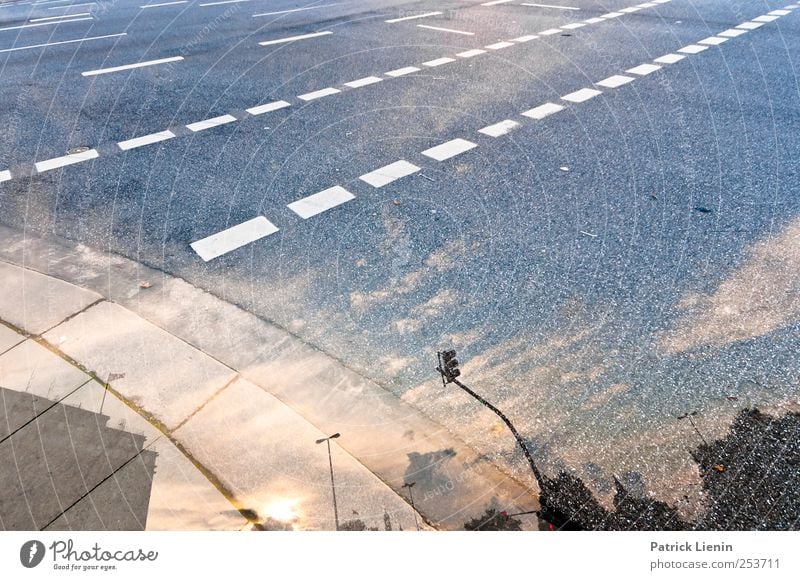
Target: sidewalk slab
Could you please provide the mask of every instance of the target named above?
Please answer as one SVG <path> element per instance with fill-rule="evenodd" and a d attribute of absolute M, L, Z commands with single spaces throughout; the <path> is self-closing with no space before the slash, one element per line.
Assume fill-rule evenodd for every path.
<path fill-rule="evenodd" d="M 234 372 L 205 354 L 116 304 L 102 301 L 44 335 L 46 340 L 96 374 L 126 398 L 150 412 L 170 430 L 176 427 L 234 378 Z"/>
<path fill-rule="evenodd" d="M 0 323 L 0 354 L 2 354 L 25 340 L 25 337 L 5 326 Z"/>
<path fill-rule="evenodd" d="M 70 283 L 0 261 L 0 278 L 3 282 L 0 286 L 0 318 L 29 333 L 38 335 L 102 298 L 100 294 L 81 288 Z"/>
<path fill-rule="evenodd" d="M 175 435 L 194 456 L 215 472 L 246 506 L 257 511 L 261 519 L 271 517 L 294 525 L 295 529 L 335 529 L 332 504 L 329 461 L 326 444 L 314 443 L 327 436 L 276 399 L 248 381 L 240 379 L 236 381 L 176 431 Z M 412 508 L 372 473 L 336 444 L 348 437 L 344 432 L 341 438 L 330 442 L 340 521 L 360 519 L 370 526 L 383 529 L 384 509 L 395 522 L 402 523 L 406 529 L 413 524 Z"/>

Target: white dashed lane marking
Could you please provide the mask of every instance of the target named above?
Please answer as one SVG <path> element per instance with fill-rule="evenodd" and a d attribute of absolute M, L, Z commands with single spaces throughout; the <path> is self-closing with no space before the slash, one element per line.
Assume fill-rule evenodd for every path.
<path fill-rule="evenodd" d="M 531 3 L 521 3 L 522 6 L 535 7 L 547 8 L 565 10 L 576 11 L 581 9 L 577 7 L 545 4 Z"/>
<path fill-rule="evenodd" d="M 624 13 L 620 12 L 612 12 L 600 16 L 600 18 L 607 19 L 616 18 L 624 15 Z"/>
<path fill-rule="evenodd" d="M 261 13 L 253 14 L 252 17 L 258 17 L 278 15 L 293 13 L 324 8 L 336 6 L 342 3 L 333 3 L 331 4 L 320 5 L 298 8 L 290 9 L 265 13 Z"/>
<path fill-rule="evenodd" d="M 0 50 L 0 53 L 2 53 L 32 49 L 40 48 L 59 45 L 75 43 L 81 43 L 96 40 L 118 37 L 128 35 L 124 32 L 114 34 L 91 37 L 62 41 L 25 46 L 10 48 Z"/>
<path fill-rule="evenodd" d="M 188 129 L 194 132 L 198 132 L 236 121 L 237 119 L 231 115 L 226 115 L 228 114 L 185 125 Z"/>
<path fill-rule="evenodd" d="M 82 72 L 81 75 L 86 77 L 99 75 L 140 68 L 184 60 L 184 57 L 180 56 L 172 57 L 160 59 L 113 67 Z"/>
<path fill-rule="evenodd" d="M 655 62 L 662 64 L 673 64 L 682 60 L 686 58 L 686 55 L 674 54 L 670 53 L 654 59 L 654 63 Z"/>
<path fill-rule="evenodd" d="M 340 90 L 332 87 L 322 89 L 304 94 L 298 96 L 298 98 L 305 101 L 309 101 L 328 96 L 341 92 Z"/>
<path fill-rule="evenodd" d="M 587 88 L 584 88 L 566 95 L 562 96 L 560 99 L 575 103 L 581 103 L 601 94 L 603 93 L 599 90 Z"/>
<path fill-rule="evenodd" d="M 422 63 L 425 67 L 435 67 L 440 66 L 444 64 L 450 63 L 455 61 L 455 59 L 447 57 L 440 58 L 429 61 Z"/>
<path fill-rule="evenodd" d="M 734 38 L 746 33 L 749 31 L 738 29 L 732 28 L 719 33 L 718 32 L 718 36 L 732 38 Z"/>
<path fill-rule="evenodd" d="M 404 160 L 401 160 L 385 166 L 359 177 L 363 181 L 376 188 L 380 188 L 401 178 L 417 172 L 420 168 Z"/>
<path fill-rule="evenodd" d="M 307 219 L 347 202 L 355 198 L 355 196 L 347 190 L 340 186 L 334 186 L 302 199 L 289 204 L 287 207 L 302 218 Z"/>
<path fill-rule="evenodd" d="M 750 22 L 745 22 L 734 27 L 738 29 L 749 30 L 753 30 L 763 26 L 763 23 Z"/>
<path fill-rule="evenodd" d="M 540 120 L 564 109 L 564 106 L 551 102 L 549 102 L 531 109 L 520 114 L 533 119 Z"/>
<path fill-rule="evenodd" d="M 124 141 L 118 142 L 119 149 L 128 150 L 167 140 L 175 137 L 174 133 L 168 130 L 167 130 Z"/>
<path fill-rule="evenodd" d="M 537 33 L 541 36 L 547 36 L 561 33 L 561 30 L 557 28 L 551 28 L 553 29 L 548 29 Z"/>
<path fill-rule="evenodd" d="M 67 23 L 77 22 L 89 20 L 93 20 L 93 17 L 85 17 L 81 18 L 76 18 L 67 20 L 63 20 L 44 22 L 14 26 L 0 28 L 0 31 L 6 31 L 22 29 L 45 26 L 52 25 L 61 25 Z"/>
<path fill-rule="evenodd" d="M 515 0 L 492 0 L 492 1 L 480 4 L 482 5 L 480 6 L 493 6 L 510 2 Z"/>
<path fill-rule="evenodd" d="M 344 83 L 344 85 L 353 88 L 358 88 L 372 84 L 380 82 L 384 80 L 379 77 L 374 76 L 364 77 L 365 78 L 355 80 L 350 82 Z"/>
<path fill-rule="evenodd" d="M 90 160 L 99 157 L 98 152 L 94 149 L 90 149 L 80 153 L 71 154 L 35 163 L 36 170 L 40 173 Z"/>
<path fill-rule="evenodd" d="M 512 42 L 521 43 L 529 42 L 530 41 L 538 38 L 538 36 L 536 35 L 525 35 L 515 38 L 511 39 Z"/>
<path fill-rule="evenodd" d="M 661 69 L 663 67 L 656 65 L 646 63 L 626 70 L 626 72 L 637 75 L 642 76 L 648 75 L 656 71 Z"/>
<path fill-rule="evenodd" d="M 168 6 L 184 4 L 188 3 L 188 0 L 178 0 L 174 1 L 154 4 L 143 5 L 139 7 L 142 9 L 145 9 Z"/>
<path fill-rule="evenodd" d="M 422 152 L 422 154 L 435 160 L 439 161 L 443 161 L 463 153 L 477 147 L 477 144 L 463 139 L 457 138 L 428 149 Z"/>
<path fill-rule="evenodd" d="M 571 30 L 581 28 L 587 25 L 586 23 L 582 22 L 578 22 L 576 23 L 572 23 L 562 26 L 561 25 L 561 29 L 567 30 Z"/>
<path fill-rule="evenodd" d="M 385 20 L 386 23 L 393 23 L 417 19 L 424 18 L 432 16 L 440 15 L 443 13 L 440 11 L 432 12 L 404 17 L 393 19 Z"/>
<path fill-rule="evenodd" d="M 323 32 L 314 33 L 283 38 L 266 41 L 259 42 L 259 45 L 264 46 L 286 43 L 302 40 L 320 37 L 323 36 L 330 35 L 333 33 L 330 31 L 321 31 Z"/>
<path fill-rule="evenodd" d="M 0 182 L 8 181 L 11 179 L 11 175 L 10 171 L 6 170 L 2 170 L 4 171 L 0 171 Z"/>
<path fill-rule="evenodd" d="M 430 26 L 428 25 L 418 24 L 417 27 L 438 31 L 463 35 L 467 35 L 474 36 L 475 33 L 471 32 L 457 30 L 453 29 L 438 27 Z"/>
<path fill-rule="evenodd" d="M 490 125 L 479 130 L 478 132 L 493 137 L 499 137 L 507 134 L 518 127 L 520 124 L 512 120 L 505 120 L 491 125 Z"/>
<path fill-rule="evenodd" d="M 386 72 L 385 75 L 392 77 L 397 77 L 420 71 L 420 69 L 416 67 L 412 66 L 407 66 L 409 67 L 405 67 Z"/>
<path fill-rule="evenodd" d="M 486 46 L 485 48 L 487 48 L 493 50 L 497 50 L 505 48 L 512 46 L 514 46 L 514 43 L 505 41 L 501 41 L 501 42 L 494 43 Z"/>
<path fill-rule="evenodd" d="M 712 36 L 699 41 L 698 40 L 698 44 L 709 45 L 713 46 L 714 45 L 719 45 L 729 40 L 729 38 Z"/>
<path fill-rule="evenodd" d="M 190 244 L 191 248 L 206 262 L 279 231 L 279 229 L 262 215 L 212 235 Z"/>
<path fill-rule="evenodd" d="M 766 23 L 774 21 L 778 19 L 780 17 L 776 16 L 763 15 L 752 19 L 753 22 L 759 22 Z"/>
<path fill-rule="evenodd" d="M 622 75 L 614 75 L 596 83 L 599 87 L 600 86 L 607 88 L 616 88 L 623 85 L 628 83 L 634 80 L 634 78 Z"/>
<path fill-rule="evenodd" d="M 68 14 L 50 17 L 46 17 L 30 19 L 29 22 L 33 23 L 46 21 L 57 20 L 67 18 L 74 18 L 86 16 L 91 16 L 91 13 L 78 13 L 74 14 Z"/>
<path fill-rule="evenodd" d="M 463 58 L 470 58 L 482 54 L 486 53 L 486 51 L 481 49 L 471 49 L 457 54 L 456 56 Z"/>
<path fill-rule="evenodd" d="M 273 102 L 253 107 L 246 109 L 248 113 L 255 116 L 259 115 L 291 106 L 288 102 L 281 100 L 279 101 Z"/>
<path fill-rule="evenodd" d="M 708 46 L 705 46 L 696 44 L 692 44 L 679 49 L 677 52 L 688 54 L 696 54 L 703 51 L 708 49 Z"/>
<path fill-rule="evenodd" d="M 584 21 L 588 24 L 594 24 L 599 23 L 604 21 L 604 19 L 599 17 L 594 17 L 588 19 Z"/>

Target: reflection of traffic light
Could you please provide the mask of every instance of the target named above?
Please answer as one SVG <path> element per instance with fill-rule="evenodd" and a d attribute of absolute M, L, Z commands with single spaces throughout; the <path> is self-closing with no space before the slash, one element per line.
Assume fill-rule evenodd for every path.
<path fill-rule="evenodd" d="M 442 366 L 441 371 L 449 383 L 462 374 L 458 368 L 459 363 L 456 357 L 456 350 L 448 350 L 441 353 L 441 358 Z"/>

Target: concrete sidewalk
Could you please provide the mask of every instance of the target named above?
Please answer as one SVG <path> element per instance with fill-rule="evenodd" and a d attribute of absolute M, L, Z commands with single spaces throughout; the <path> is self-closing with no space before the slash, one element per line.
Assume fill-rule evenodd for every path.
<path fill-rule="evenodd" d="M 287 332 L 181 281 L 117 256 L 101 254 L 81 246 L 27 236 L 0 225 L 0 387 L 28 392 L 101 412 L 143 434 L 158 454 L 147 529 L 241 529 L 266 520 L 274 528 L 289 524 L 295 529 L 334 529 L 327 451 L 314 441 L 336 431 L 343 434 L 332 447 L 340 521 L 361 519 L 366 525 L 383 529 L 385 513 L 405 530 L 414 527 L 414 514 L 403 493 L 402 484 L 413 481 L 416 507 L 423 520 L 436 529 L 457 529 L 491 505 L 514 511 L 528 511 L 538 506 L 529 481 L 521 484 L 501 472 L 449 432 L 378 385 L 357 374 Z"/>

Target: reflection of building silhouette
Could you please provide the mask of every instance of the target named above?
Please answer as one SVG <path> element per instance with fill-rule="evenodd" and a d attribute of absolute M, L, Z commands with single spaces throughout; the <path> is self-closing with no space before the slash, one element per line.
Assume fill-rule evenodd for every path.
<path fill-rule="evenodd" d="M 107 426 L 108 416 L 56 402 L 31 394 L 0 388 L 0 530 L 145 530 L 156 457 L 156 452 L 143 449 L 145 437 Z"/>
<path fill-rule="evenodd" d="M 390 517 L 388 513 L 384 509 L 384 520 L 385 530 L 388 531 L 392 531 L 392 526 Z"/>

